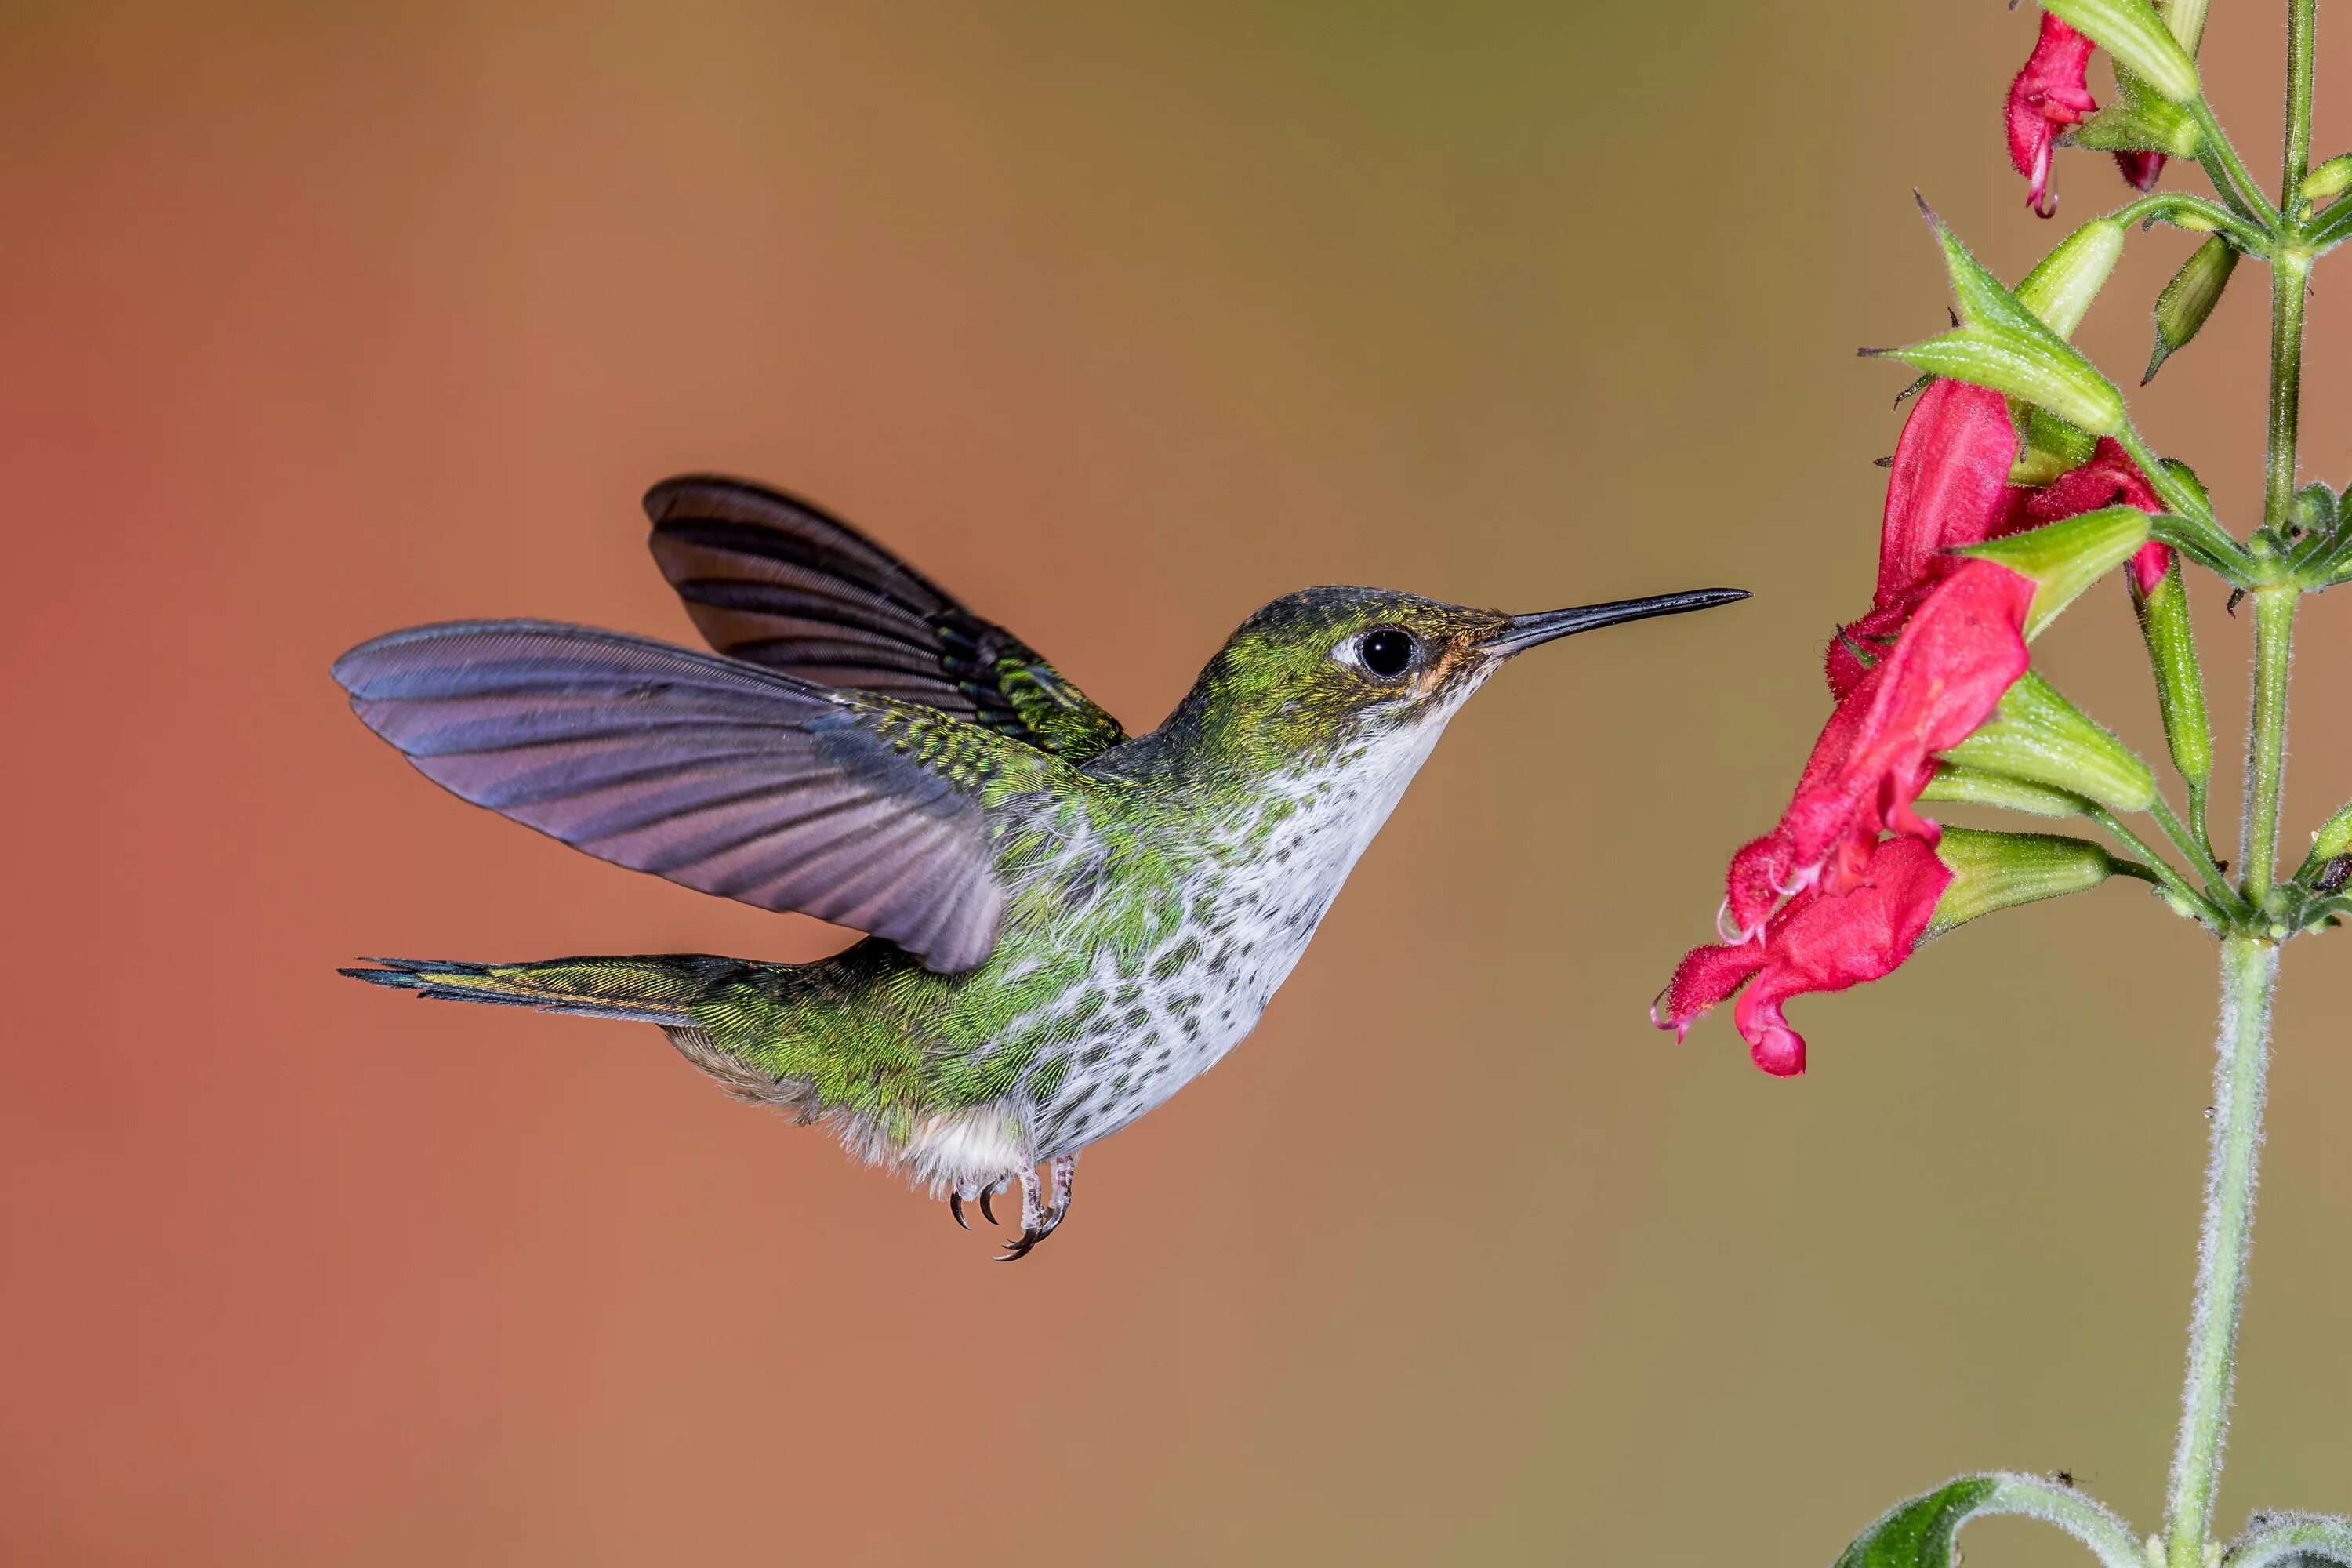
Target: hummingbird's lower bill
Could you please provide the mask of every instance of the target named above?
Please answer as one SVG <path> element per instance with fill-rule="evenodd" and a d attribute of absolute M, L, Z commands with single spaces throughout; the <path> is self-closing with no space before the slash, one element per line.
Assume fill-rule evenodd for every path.
<path fill-rule="evenodd" d="M 716 656 L 619 633 L 531 620 L 453 623 L 395 632 L 352 648 L 332 668 L 360 719 L 447 790 L 608 861 L 772 910 L 804 912 L 869 934 L 836 956 L 797 965 L 686 954 L 481 964 L 383 959 L 342 973 L 417 994 L 657 1025 L 681 1054 L 735 1094 L 827 1125 L 852 1152 L 946 1195 L 955 1218 L 1018 1183 L 1022 1231 L 1001 1256 L 1020 1258 L 1064 1221 L 1077 1152 L 1166 1101 L 1244 1037 L 1304 950 L 1350 870 L 1463 701 L 1513 655 L 1578 631 L 1738 601 L 1741 590 L 1708 589 L 1516 616 L 1364 587 L 1317 587 L 1276 600 L 1242 624 L 1160 729 L 1132 737 L 1041 657 L 856 531 L 806 502 L 737 480 L 685 476 L 648 492 L 652 552 Z"/>

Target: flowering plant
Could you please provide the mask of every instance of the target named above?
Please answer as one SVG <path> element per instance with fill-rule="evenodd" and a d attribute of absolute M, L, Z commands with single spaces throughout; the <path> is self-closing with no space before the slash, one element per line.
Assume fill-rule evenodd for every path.
<path fill-rule="evenodd" d="M 2219 942 L 2222 1004 L 2209 1173 L 2183 1410 L 2162 1531 L 2145 1540 L 2070 1481 L 2006 1472 L 1964 1477 L 1892 1509 L 1849 1547 L 1838 1568 L 1952 1568 L 1958 1529 L 1982 1513 L 2032 1514 L 2080 1539 L 2107 1568 L 2352 1564 L 2352 1521 L 2315 1515 L 2261 1513 L 2225 1552 L 2210 1534 L 2248 1255 L 2274 983 L 2281 946 L 2352 913 L 2352 805 L 2320 826 L 2301 865 L 2282 879 L 2277 863 L 2291 640 L 2300 597 L 2352 580 L 2352 506 L 2322 482 L 2297 487 L 2298 409 L 2307 280 L 2315 260 L 2352 235 L 2352 153 L 2310 164 L 2315 0 L 2290 0 L 2284 172 L 2275 202 L 2250 174 L 2205 100 L 2197 64 L 2207 0 L 2043 0 L 2037 41 L 2005 105 L 2008 149 L 2036 213 L 2050 217 L 2053 152 L 2063 142 L 2109 153 L 2139 198 L 2076 229 L 2012 289 L 1983 268 L 1930 210 L 1955 296 L 1951 330 L 1885 354 L 1924 374 L 1892 460 L 1872 605 L 1831 638 L 1824 674 L 1834 706 L 1778 823 L 1733 855 L 1715 941 L 1685 956 L 1653 1014 L 1679 1036 L 1726 1000 L 1759 1068 L 1783 1077 L 1804 1071 L 1807 1046 L 1784 1012 L 1791 999 L 1881 978 L 1926 941 L 1993 911 L 2133 877 Z M 2243 258 L 2266 264 L 2273 288 L 2266 479 L 2261 521 L 2242 536 L 2226 527 L 2191 468 L 2151 450 L 2116 385 L 2069 342 L 2131 237 L 2161 223 L 2205 237 L 2154 304 L 2155 346 L 2142 385 L 2198 333 Z M 2176 810 L 2147 764 L 2043 679 L 2029 646 L 2042 627 L 2106 574 L 2119 571 L 2148 657 L 2183 805 Z M 2213 851 L 2206 818 L 2214 750 L 2183 578 L 2189 569 L 2216 573 L 2252 610 L 2255 668 L 2237 877 Z M 2109 839 L 1941 827 L 1918 808 L 1942 801 L 2091 823 Z M 2201 164 L 2215 197 L 2158 189 L 2168 161 Z M 2095 52 L 2110 58 L 2117 91 L 2101 110 L 2087 83 Z"/>

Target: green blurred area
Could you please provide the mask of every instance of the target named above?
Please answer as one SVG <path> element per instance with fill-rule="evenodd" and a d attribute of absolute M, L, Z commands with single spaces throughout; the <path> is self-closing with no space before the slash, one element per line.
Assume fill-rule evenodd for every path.
<path fill-rule="evenodd" d="M 1870 989 L 1798 1005 L 1814 1070 L 1768 1081 L 1723 1019 L 1675 1047 L 1644 1016 L 1683 948 L 1706 938 L 1727 853 L 1772 820 L 1824 714 L 1823 642 L 1867 602 L 1899 369 L 1852 356 L 1942 326 L 1942 278 L 1914 186 L 2005 277 L 2126 191 L 2096 154 L 2059 154 L 2060 223 L 2028 215 L 1998 128 L 2030 9 L 1826 5 L 24 6 L 0 60 L 0 464 L 13 493 L 0 724 L 32 740 L 0 781 L 19 839 L 5 918 L 14 1014 L 0 1111 L 0 1254 L 15 1260 L 0 1363 L 0 1554 L 22 1563 L 1824 1563 L 1885 1505 L 1964 1468 L 2061 1468 L 2153 1529 L 2174 1416 L 2208 1103 L 2212 951 L 2131 883 L 1974 924 Z M 1750 605 L 1582 638 L 1517 667 L 1459 721 L 1252 1040 L 1167 1109 L 1089 1153 L 1072 1228 L 1017 1270 L 825 1142 L 715 1095 L 647 1029 L 398 1005 L 331 974 L 363 952 L 497 959 L 621 950 L 813 955 L 837 936 L 605 868 L 435 793 L 350 721 L 324 671 L 341 647 L 402 623 L 514 613 L 688 635 L 639 545 L 638 490 L 683 468 L 755 474 L 834 505 L 1038 646 L 1131 725 L 1153 721 L 1249 608 L 1307 582 L 1369 582 L 1519 610 L 1731 582 Z M 2352 1093 L 2330 1007 L 2336 937 L 2288 955 L 2265 1190 L 2222 1521 L 2259 1505 L 2343 1508 L 2347 1172 L 2331 1133 Z M 2253 268 L 2136 410 L 2242 524 L 2260 485 L 2262 278 Z M 2103 584 L 2035 649 L 2053 681 L 2153 758 L 2163 746 L 2123 587 Z M 2290 845 L 2352 790 L 2334 598 L 2307 613 L 2289 795 Z M 2215 98 L 2258 171 L 2275 165 L 2276 17 L 2218 6 L 2207 57 Z M 2126 384 L 2187 236 L 2133 242 L 2079 340 Z M 2330 271 L 2321 270 L 2305 418 L 2310 478 L 2352 469 Z M 2249 628 L 2198 586 L 2224 759 L 2236 754 Z M 1969 1538 L 1988 1562 L 2059 1563 L 2057 1542 L 2002 1521 Z M 2347 131 L 2322 87 L 2318 152 Z"/>

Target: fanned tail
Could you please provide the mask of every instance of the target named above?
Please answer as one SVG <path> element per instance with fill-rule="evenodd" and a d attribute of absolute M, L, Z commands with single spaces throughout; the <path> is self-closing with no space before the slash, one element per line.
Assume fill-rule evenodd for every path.
<path fill-rule="evenodd" d="M 367 959 L 372 967 L 344 968 L 341 973 L 374 984 L 411 991 L 425 998 L 524 1007 L 562 1015 L 649 1023 L 673 1028 L 696 1026 L 691 1005 L 709 994 L 714 970 L 741 968 L 734 961 L 699 957 L 667 958 L 575 958 L 512 964 L 486 964 L 432 960 Z"/>

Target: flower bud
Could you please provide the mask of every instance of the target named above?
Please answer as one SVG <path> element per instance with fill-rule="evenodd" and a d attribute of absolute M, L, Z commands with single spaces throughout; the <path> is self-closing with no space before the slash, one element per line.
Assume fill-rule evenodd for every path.
<path fill-rule="evenodd" d="M 2084 814 L 2089 803 L 2074 795 L 1997 774 L 1945 763 L 1916 798 L 1924 801 L 1970 805 L 2012 810 L 2037 816 L 2061 818 Z"/>
<path fill-rule="evenodd" d="M 2116 268 L 2125 247 L 2126 228 L 2111 218 L 2101 218 L 2084 225 L 2044 257 L 2017 286 L 2016 298 L 2062 338 L 2069 338 Z"/>
<path fill-rule="evenodd" d="M 2152 588 L 2143 595 L 2134 581 L 2133 599 L 2157 682 L 2158 700 L 2168 742 L 2176 768 L 2193 791 L 2201 792 L 2210 779 L 2213 760 L 2213 747 L 2198 652 L 2192 631 L 2181 565 L 2177 557 Z"/>
<path fill-rule="evenodd" d="M 2024 635 L 2029 641 L 2095 581 L 2131 557 L 2149 537 L 2150 514 L 2130 505 L 2117 505 L 2079 514 L 2030 531 L 1960 549 L 1955 552 L 1996 563 L 2036 582 L 2036 592 L 2024 626 Z"/>
<path fill-rule="evenodd" d="M 2218 303 L 2238 262 L 2240 253 L 2225 237 L 2217 234 L 2199 246 L 2160 293 L 2154 308 L 2155 347 L 2140 384 L 2147 384 L 2168 356 L 2194 338 Z"/>
<path fill-rule="evenodd" d="M 2099 886 L 2116 871 L 2116 860 L 2103 847 L 2086 840 L 2053 835 L 1981 831 L 1954 827 L 1945 829 L 1936 853 L 1954 877 L 1938 900 L 1926 937 L 1940 935 L 1969 921 L 2022 904 L 2083 891 Z"/>
<path fill-rule="evenodd" d="M 2013 411 L 2022 411 L 2023 439 L 2009 477 L 2010 484 L 2037 488 L 2050 483 L 2090 461 L 2097 449 L 2096 438 L 2054 416 L 2036 405 L 2012 404 Z"/>
<path fill-rule="evenodd" d="M 2070 792 L 2116 812 L 2146 810 L 2158 797 L 2154 777 L 2145 763 L 2108 731 L 2083 713 L 2030 668 L 2002 697 L 1991 720 L 1944 755 L 1949 760 L 1969 768 Z"/>
<path fill-rule="evenodd" d="M 2306 531 L 2331 532 L 2335 531 L 2340 515 L 2340 501 L 2333 489 L 2323 481 L 2314 481 L 2297 491 L 2289 515 L 2295 526 Z"/>
<path fill-rule="evenodd" d="M 2108 51 L 2118 67 L 2130 72 L 2160 97 L 2175 103 L 2186 103 L 2197 98 L 2200 90 L 2197 68 L 2189 56 L 2147 0 L 2043 0 L 2044 9 L 2065 21 Z"/>
<path fill-rule="evenodd" d="M 2352 804 L 2348 804 L 2327 821 L 2313 836 L 2313 846 L 2307 864 L 2319 866 L 2352 850 Z"/>
<path fill-rule="evenodd" d="M 2343 153 L 2331 158 L 2310 171 L 2298 188 L 2298 195 L 2305 203 L 2314 205 L 2329 200 L 2352 188 L 2352 153 Z"/>

